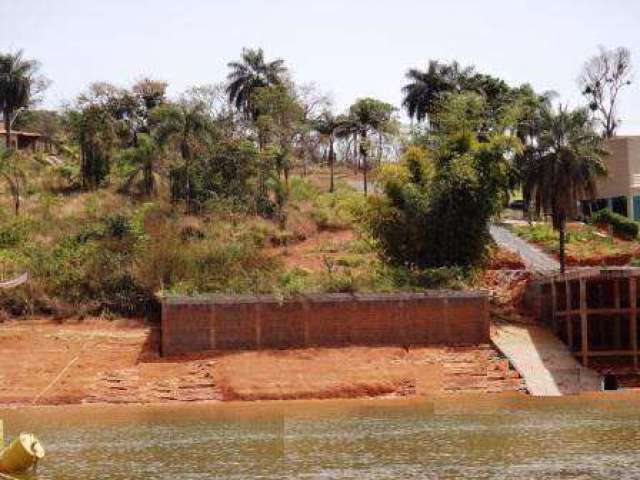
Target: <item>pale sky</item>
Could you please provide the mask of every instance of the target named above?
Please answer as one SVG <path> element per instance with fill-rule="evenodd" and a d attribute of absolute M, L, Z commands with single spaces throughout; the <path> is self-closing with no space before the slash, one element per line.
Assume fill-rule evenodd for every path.
<path fill-rule="evenodd" d="M 144 75 L 169 81 L 171 94 L 176 94 L 191 86 L 224 81 L 227 61 L 238 59 L 242 47 L 263 47 L 268 58 L 283 57 L 297 82 L 314 82 L 320 90 L 331 94 L 337 109 L 343 109 L 358 97 L 373 96 L 400 106 L 404 72 L 411 67 L 425 67 L 429 58 L 475 65 L 480 71 L 502 77 L 513 85 L 529 81 L 538 91 L 553 89 L 560 93 L 562 101 L 574 106 L 582 102 L 576 82 L 583 62 L 597 51 L 598 44 L 607 47 L 626 46 L 632 51 L 637 80 L 621 98 L 622 133 L 640 134 L 640 0 L 379 0 L 319 0 L 315 1 L 291 0 L 138 0 L 0 0 L 0 51 L 24 49 L 27 56 L 41 60 L 43 74 L 53 81 L 44 101 L 47 107 L 59 107 L 95 81 L 107 81 L 125 86 Z"/>

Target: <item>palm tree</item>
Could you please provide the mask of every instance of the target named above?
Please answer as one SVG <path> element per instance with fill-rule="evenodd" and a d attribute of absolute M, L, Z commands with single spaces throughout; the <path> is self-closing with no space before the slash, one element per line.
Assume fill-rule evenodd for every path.
<path fill-rule="evenodd" d="M 559 231 L 559 240 L 561 272 L 565 271 L 566 220 L 575 214 L 578 199 L 587 197 L 594 198 L 596 194 L 596 178 L 606 175 L 606 167 L 602 160 L 607 153 L 601 136 L 596 132 L 593 121 L 585 109 L 570 110 L 561 106 L 557 112 L 550 108 L 542 108 L 540 115 L 540 129 L 534 144 L 534 148 L 525 172 L 524 184 L 528 198 L 539 198 L 543 208 L 551 211 L 553 222 L 553 228 Z"/>
<path fill-rule="evenodd" d="M 161 146 L 172 146 L 176 149 L 184 163 L 184 193 L 186 201 L 186 210 L 188 214 L 193 212 L 192 164 L 196 157 L 198 151 L 202 149 L 206 142 L 206 136 L 212 132 L 212 123 L 206 113 L 206 107 L 200 102 L 183 101 L 173 104 L 164 104 L 154 109 L 152 113 L 152 123 L 155 127 L 154 132 L 157 143 Z M 172 188 L 173 199 L 180 195 L 175 194 L 176 189 Z"/>
<path fill-rule="evenodd" d="M 247 117 L 255 121 L 259 114 L 253 103 L 252 97 L 258 88 L 280 85 L 287 70 L 282 59 L 277 59 L 270 62 L 265 61 L 263 49 L 243 49 L 241 56 L 241 61 L 227 63 L 231 70 L 227 77 L 228 83 L 226 89 L 230 102 Z"/>
<path fill-rule="evenodd" d="M 112 157 L 117 145 L 117 138 L 116 125 L 113 118 L 105 108 L 97 104 L 91 104 L 78 111 L 71 111 L 69 117 L 71 129 L 80 148 L 80 171 L 82 188 L 96 189 L 107 177 L 110 170 Z"/>
<path fill-rule="evenodd" d="M 28 106 L 32 98 L 33 92 L 36 82 L 35 76 L 39 68 L 38 61 L 24 59 L 22 50 L 14 54 L 0 54 L 0 110 L 3 114 L 6 144 L 7 150 L 11 148 L 11 142 L 10 140 L 12 123 L 17 113 Z"/>
<path fill-rule="evenodd" d="M 142 189 L 145 195 L 150 196 L 156 192 L 159 181 L 157 170 L 158 170 L 158 160 L 160 156 L 158 145 L 150 135 L 143 133 L 137 134 L 137 146 L 130 148 L 124 152 L 124 157 L 136 166 L 127 177 L 122 188 L 123 192 L 128 192 L 137 178 L 141 177 Z"/>
<path fill-rule="evenodd" d="M 329 146 L 328 155 L 328 161 L 330 169 L 330 183 L 329 192 L 334 192 L 334 173 L 336 156 L 334 146 L 335 140 L 340 131 L 345 125 L 344 117 L 339 116 L 339 117 L 334 116 L 332 112 L 325 110 L 313 124 L 313 128 L 322 136 L 326 137 Z"/>
<path fill-rule="evenodd" d="M 390 121 L 394 108 L 392 105 L 372 98 L 363 98 L 358 100 L 350 107 L 349 116 L 343 123 L 341 128 L 346 132 L 357 133 L 359 140 L 359 153 L 362 159 L 363 183 L 363 190 L 366 197 L 368 189 L 367 178 L 367 172 L 369 168 L 368 159 L 370 148 L 369 133 L 378 133 L 384 130 Z"/>
<path fill-rule="evenodd" d="M 461 69 L 458 63 L 445 64 L 434 60 L 430 60 L 426 71 L 411 68 L 405 75 L 409 82 L 402 89 L 404 97 L 402 103 L 410 118 L 422 122 L 428 117 L 433 117 L 437 111 L 439 97 L 441 93 L 449 91 L 460 90 L 462 79 L 473 74 L 474 70 L 472 67 Z M 436 122 L 436 118 L 428 118 L 432 128 Z"/>

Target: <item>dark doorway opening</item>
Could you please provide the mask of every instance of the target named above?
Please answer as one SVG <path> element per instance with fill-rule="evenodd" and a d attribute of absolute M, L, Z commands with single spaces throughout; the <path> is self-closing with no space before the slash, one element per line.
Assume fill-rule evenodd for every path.
<path fill-rule="evenodd" d="M 603 383 L 603 390 L 608 391 L 614 390 L 618 390 L 619 384 L 618 386 L 618 381 L 615 375 L 608 374 L 604 376 Z"/>

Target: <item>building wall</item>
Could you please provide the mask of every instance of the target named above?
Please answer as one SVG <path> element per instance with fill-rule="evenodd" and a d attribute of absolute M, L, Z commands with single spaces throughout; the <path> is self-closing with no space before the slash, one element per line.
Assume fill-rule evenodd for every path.
<path fill-rule="evenodd" d="M 20 150 L 45 151 L 50 151 L 52 150 L 48 144 L 39 135 L 28 135 L 11 133 L 11 142 L 12 148 Z M 4 146 L 6 143 L 6 134 L 3 130 L 0 134 L 0 143 Z"/>
<path fill-rule="evenodd" d="M 607 178 L 597 179 L 597 199 L 583 199 L 583 214 L 603 208 L 607 208 L 636 220 L 640 220 L 640 136 L 620 136 L 607 141 L 607 147 L 610 153 L 604 160 L 608 170 Z"/>
<path fill-rule="evenodd" d="M 631 183 L 631 176 L 629 150 L 629 137 L 619 137 L 607 141 L 607 148 L 610 153 L 604 160 L 607 166 L 608 174 L 605 179 L 599 179 L 597 183 L 598 198 L 609 198 L 628 195 Z"/>
<path fill-rule="evenodd" d="M 271 296 L 239 296 L 231 297 L 215 296 L 199 298 L 177 297 L 162 299 L 162 352 L 164 356 L 209 350 L 317 347 L 352 345 L 469 345 L 489 342 L 488 299 L 483 292 L 433 292 L 422 294 L 408 294 L 362 295 L 334 294 L 312 295 L 282 302 Z"/>

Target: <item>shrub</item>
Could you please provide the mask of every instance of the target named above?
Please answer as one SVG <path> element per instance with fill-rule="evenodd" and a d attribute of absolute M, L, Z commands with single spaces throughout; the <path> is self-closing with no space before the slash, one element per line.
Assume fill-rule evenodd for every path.
<path fill-rule="evenodd" d="M 603 209 L 593 214 L 590 220 L 591 223 L 602 226 L 603 225 L 611 226 L 614 234 L 620 237 L 631 240 L 637 238 L 639 229 L 638 223 L 627 218 L 627 217 L 614 213 L 608 209 Z"/>
<path fill-rule="evenodd" d="M 33 231 L 35 223 L 31 220 L 22 218 L 15 218 L 5 223 L 3 222 L 0 226 L 0 248 L 9 248 L 20 244 L 26 241 L 29 235 L 29 233 Z"/>
<path fill-rule="evenodd" d="M 493 211 L 491 194 L 486 191 L 486 184 L 474 169 L 472 159 L 464 156 L 451 160 L 441 168 L 435 178 L 431 179 L 432 173 L 417 163 L 408 163 L 407 167 L 411 172 L 410 180 L 404 183 L 392 181 L 385 185 L 386 198 L 371 198 L 366 221 L 371 234 L 377 241 L 383 256 L 386 260 L 395 265 L 421 269 L 443 267 L 476 265 L 483 260 L 489 242 L 488 221 Z"/>
<path fill-rule="evenodd" d="M 295 267 L 285 272 L 280 278 L 278 286 L 279 291 L 275 293 L 279 293 L 284 297 L 307 292 L 313 290 L 315 284 L 309 271 L 306 270 L 299 267 Z"/>
<path fill-rule="evenodd" d="M 320 194 L 320 189 L 308 179 L 295 176 L 290 178 L 289 185 L 289 197 L 292 202 L 299 202 L 312 200 Z"/>
<path fill-rule="evenodd" d="M 204 293 L 213 292 L 236 293 L 251 293 L 268 292 L 276 283 L 281 270 L 280 262 L 276 258 L 266 255 L 262 250 L 264 239 L 262 234 L 250 225 L 238 225 L 231 229 L 228 224 L 217 222 L 206 230 L 204 237 L 183 239 L 179 222 L 166 218 L 156 220 L 148 230 L 146 240 L 137 246 L 133 277 L 149 291 L 165 291 L 177 293 Z"/>
<path fill-rule="evenodd" d="M 365 205 L 365 200 L 362 194 L 354 191 L 344 190 L 339 190 L 334 193 L 326 193 L 318 196 L 314 202 L 311 212 L 311 216 L 318 226 L 319 230 L 341 230 L 350 228 L 364 209 Z"/>
<path fill-rule="evenodd" d="M 111 237 L 121 239 L 130 234 L 132 230 L 131 224 L 128 218 L 121 214 L 117 214 L 109 217 L 105 221 L 105 225 L 107 234 Z"/>

